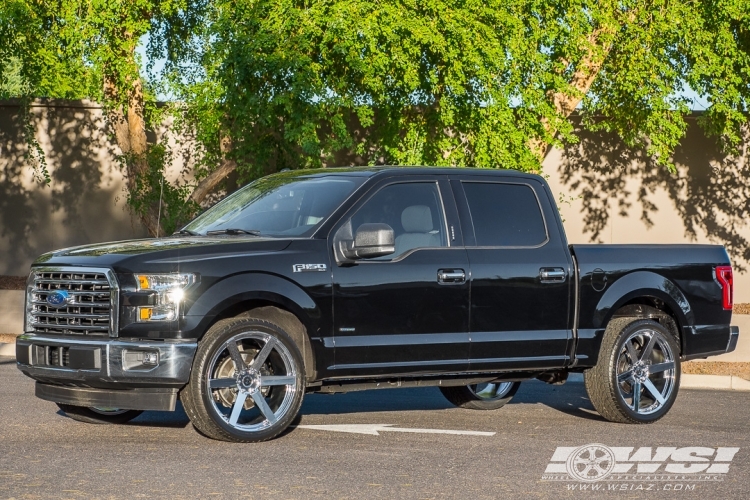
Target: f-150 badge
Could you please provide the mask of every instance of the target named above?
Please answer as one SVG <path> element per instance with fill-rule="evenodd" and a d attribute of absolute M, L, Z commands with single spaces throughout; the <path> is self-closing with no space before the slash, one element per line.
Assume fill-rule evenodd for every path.
<path fill-rule="evenodd" d="M 293 272 L 304 272 L 313 271 L 326 272 L 327 268 L 326 264 L 293 264 Z"/>

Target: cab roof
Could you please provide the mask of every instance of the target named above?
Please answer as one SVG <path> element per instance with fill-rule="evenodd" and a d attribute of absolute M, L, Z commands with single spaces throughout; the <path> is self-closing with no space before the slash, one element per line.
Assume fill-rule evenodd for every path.
<path fill-rule="evenodd" d="M 480 175 L 485 176 L 489 175 L 510 176 L 524 178 L 541 178 L 537 175 L 508 169 L 490 169 L 466 167 L 411 166 L 401 166 L 384 165 L 378 166 L 338 167 L 331 167 L 318 169 L 287 171 L 291 174 L 296 174 L 300 176 L 319 176 L 335 174 L 341 174 L 362 177 L 369 177 L 385 175 L 393 173 L 397 173 L 401 175 L 418 175 L 422 174 L 439 175 Z"/>

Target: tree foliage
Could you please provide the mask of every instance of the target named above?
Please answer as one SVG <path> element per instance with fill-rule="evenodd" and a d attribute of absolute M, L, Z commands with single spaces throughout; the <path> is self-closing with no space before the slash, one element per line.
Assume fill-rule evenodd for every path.
<path fill-rule="evenodd" d="M 27 113 L 30 99 L 41 97 L 72 99 L 89 99 L 103 104 L 110 131 L 122 153 L 120 159 L 126 176 L 130 201 L 146 228 L 154 234 L 159 232 L 157 217 L 161 209 L 178 213 L 184 212 L 184 200 L 176 207 L 161 207 L 144 196 L 144 183 L 153 179 L 158 187 L 162 185 L 163 171 L 154 179 L 153 160 L 166 158 L 161 147 L 152 152 L 147 140 L 147 129 L 159 125 L 164 115 L 156 105 L 152 86 L 142 78 L 142 66 L 135 49 L 146 34 L 152 35 L 151 53 L 155 56 L 179 57 L 180 49 L 192 36 L 192 29 L 199 21 L 205 9 L 206 1 L 176 0 L 62 0 L 51 2 L 40 0 L 2 0 L 0 7 L 0 75 L 9 80 L 11 75 L 21 81 L 3 86 L 5 97 L 20 97 Z M 27 135 L 31 154 L 39 158 L 36 164 L 38 177 L 50 182 L 43 156 L 31 130 Z"/>
<path fill-rule="evenodd" d="M 225 153 L 235 159 L 243 177 L 251 178 L 269 171 L 329 165 L 339 162 L 456 165 L 536 171 L 551 144 L 573 140 L 571 113 L 583 113 L 588 129 L 614 131 L 630 146 L 644 147 L 659 164 L 671 166 L 669 157 L 685 131 L 685 117 L 692 105 L 682 90 L 692 87 L 710 103 L 704 125 L 731 147 L 739 142 L 750 94 L 750 4 L 742 0 L 677 2 L 664 0 L 545 1 L 453 0 L 343 1 L 239 0 L 214 2 L 211 21 L 204 27 L 200 78 L 184 82 L 179 91 L 192 111 L 208 152 L 216 159 Z"/>
<path fill-rule="evenodd" d="M 184 218 L 234 171 L 241 183 L 273 171 L 343 164 L 416 164 L 457 165 L 537 171 L 550 146 L 575 140 L 571 115 L 578 112 L 589 130 L 615 133 L 630 147 L 644 148 L 655 163 L 671 169 L 670 157 L 686 129 L 685 118 L 692 104 L 683 89 L 692 88 L 709 103 L 702 124 L 729 148 L 736 147 L 747 119 L 750 84 L 750 4 L 745 0 L 680 1 L 670 0 L 324 0 L 221 0 L 207 1 L 107 0 L 0 0 L 0 69 L 5 75 L 12 61 L 21 61 L 22 86 L 28 96 L 85 97 L 104 103 L 127 168 L 131 202 L 147 226 L 154 230 L 153 216 L 161 205 L 151 193 L 162 181 L 148 158 L 169 158 L 161 149 L 150 155 L 144 130 L 162 117 L 152 105 L 154 89 L 162 89 L 177 99 L 169 109 L 179 132 L 195 137 L 198 156 L 193 189 L 173 185 L 169 211 Z M 144 67 L 134 48 L 148 34 L 150 59 L 166 58 L 163 71 L 144 81 Z"/>

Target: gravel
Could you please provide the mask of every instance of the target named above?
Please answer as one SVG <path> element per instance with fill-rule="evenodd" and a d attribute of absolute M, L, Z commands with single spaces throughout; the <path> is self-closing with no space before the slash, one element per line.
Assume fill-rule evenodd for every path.
<path fill-rule="evenodd" d="M 27 277 L 19 276 L 14 276 L 0 275 L 0 290 L 25 290 L 26 281 Z"/>
<path fill-rule="evenodd" d="M 718 375 L 730 375 L 740 377 L 750 381 L 750 362 L 713 362 L 691 361 L 682 364 L 682 373 L 687 374 Z"/>

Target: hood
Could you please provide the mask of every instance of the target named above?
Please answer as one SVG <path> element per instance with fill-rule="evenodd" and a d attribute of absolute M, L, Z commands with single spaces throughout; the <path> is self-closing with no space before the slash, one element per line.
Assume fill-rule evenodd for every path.
<path fill-rule="evenodd" d="M 219 245 L 231 243 L 235 244 L 246 239 L 234 236 L 225 238 L 205 237 L 155 238 L 112 242 L 93 244 L 63 249 L 52 252 L 57 256 L 100 256 L 110 254 L 133 255 L 163 251 L 192 248 L 209 245 Z M 257 236 L 254 240 L 260 240 Z"/>
<path fill-rule="evenodd" d="M 112 266 L 129 262 L 151 263 L 162 262 L 177 263 L 205 259 L 233 253 L 245 254 L 274 252 L 283 250 L 291 243 L 291 239 L 267 238 L 241 235 L 235 236 L 225 236 L 198 236 L 154 238 L 93 244 L 62 249 L 42 255 L 35 261 L 34 265 L 75 265 Z"/>

